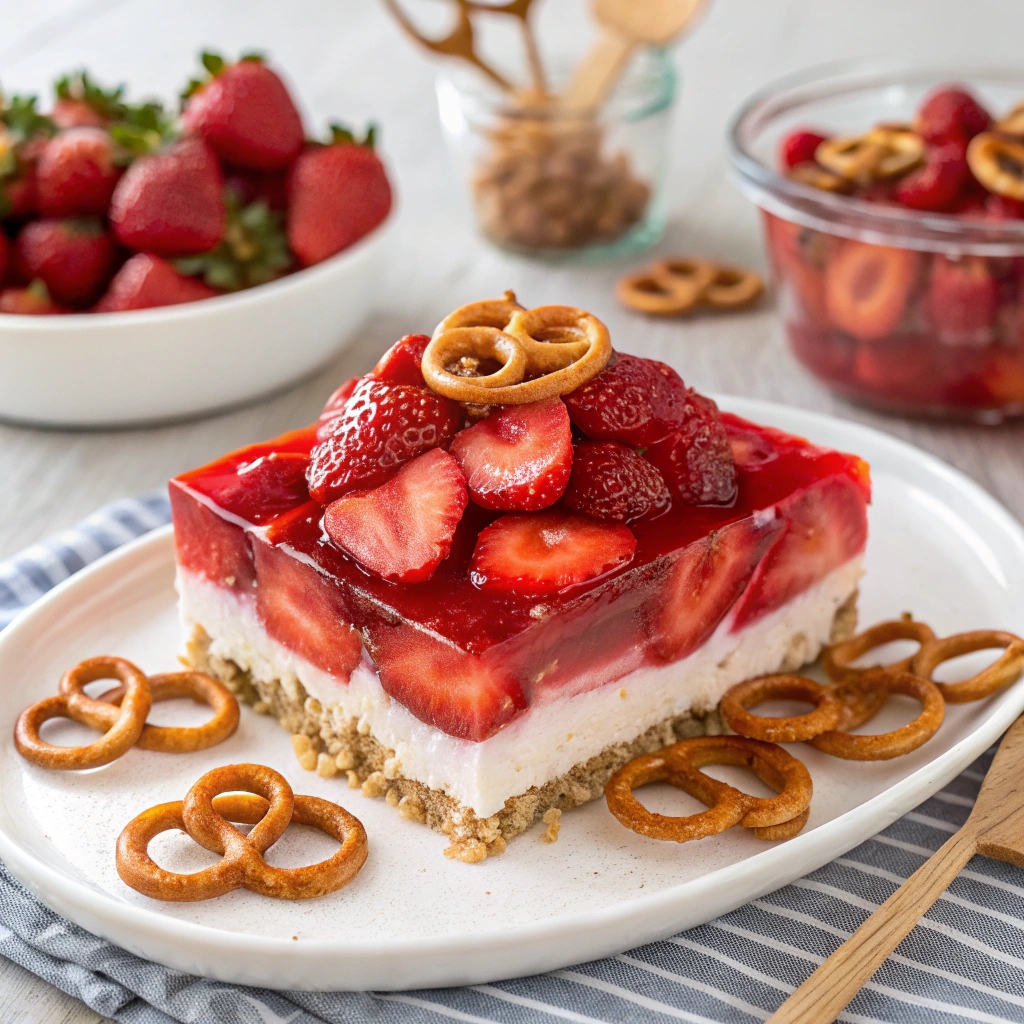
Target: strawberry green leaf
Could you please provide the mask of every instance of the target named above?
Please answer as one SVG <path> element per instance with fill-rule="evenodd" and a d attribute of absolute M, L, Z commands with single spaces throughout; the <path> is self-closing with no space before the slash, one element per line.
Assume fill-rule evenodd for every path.
<path fill-rule="evenodd" d="M 53 121 L 36 110 L 37 96 L 12 95 L 0 111 L 0 120 L 16 144 L 38 135 L 50 136 L 56 133 L 57 128 Z"/>
<path fill-rule="evenodd" d="M 55 94 L 58 99 L 82 101 L 101 116 L 114 120 L 118 117 L 123 107 L 122 99 L 126 87 L 122 84 L 114 88 L 104 88 L 94 81 L 84 68 L 64 75 L 55 82 Z"/>
<path fill-rule="evenodd" d="M 225 61 L 220 55 L 212 52 L 204 51 L 200 57 L 201 63 L 211 76 L 215 76 L 221 72 L 225 66 Z"/>

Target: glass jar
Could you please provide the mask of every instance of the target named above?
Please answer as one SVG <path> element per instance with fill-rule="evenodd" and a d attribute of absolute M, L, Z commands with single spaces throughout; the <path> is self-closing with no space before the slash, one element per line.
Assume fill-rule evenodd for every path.
<path fill-rule="evenodd" d="M 595 113 L 570 113 L 554 103 L 511 97 L 463 67 L 438 78 L 437 93 L 441 124 L 460 177 L 465 182 L 480 232 L 498 247 L 534 258 L 596 262 L 641 251 L 656 242 L 665 227 L 663 189 L 666 177 L 671 114 L 676 94 L 676 76 L 670 59 L 663 50 L 639 53 L 606 103 Z"/>
<path fill-rule="evenodd" d="M 1024 221 L 973 213 L 928 213 L 821 190 L 783 176 L 776 167 L 781 140 L 800 127 L 839 135 L 861 135 L 878 124 L 908 124 L 923 97 L 937 85 L 964 83 L 997 118 L 1024 99 L 1024 73 L 1014 71 L 902 66 L 855 62 L 793 76 L 768 86 L 744 104 L 729 129 L 731 167 L 740 189 L 762 209 L 767 246 L 784 324 L 792 351 L 801 363 L 833 390 L 852 400 L 897 413 L 966 417 L 989 423 L 1024 413 Z"/>

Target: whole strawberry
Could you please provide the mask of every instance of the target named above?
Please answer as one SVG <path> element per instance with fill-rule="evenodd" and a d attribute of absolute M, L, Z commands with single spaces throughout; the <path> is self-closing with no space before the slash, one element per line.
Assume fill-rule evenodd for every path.
<path fill-rule="evenodd" d="M 226 224 L 223 178 L 215 154 L 202 139 L 188 137 L 134 161 L 119 181 L 112 197 L 109 218 L 117 239 L 128 248 L 170 257 L 192 255 L 208 251 L 221 242 Z"/>
<path fill-rule="evenodd" d="M 12 96 L 5 105 L 0 105 L 0 217 L 13 219 L 28 216 L 37 211 L 36 168 L 41 152 L 57 129 L 52 121 L 36 111 L 36 97 Z"/>
<path fill-rule="evenodd" d="M 37 206 L 44 217 L 56 218 L 106 213 L 116 186 L 123 172 L 116 144 L 106 130 L 96 127 L 77 127 L 59 133 L 47 143 L 40 156 L 36 171 Z"/>
<path fill-rule="evenodd" d="M 262 170 L 284 169 L 295 159 L 303 145 L 304 133 L 300 115 L 281 78 L 256 55 L 245 55 L 237 63 L 227 63 L 217 54 L 203 53 L 201 60 L 210 77 L 204 82 L 194 81 L 190 84 L 181 117 L 182 128 L 204 138 L 221 159 L 241 167 Z"/>
<path fill-rule="evenodd" d="M 627 522 L 642 517 L 650 512 L 664 510 L 670 502 L 669 491 L 659 471 L 630 447 L 614 442 L 585 442 L 575 445 L 571 478 L 563 500 L 569 508 L 595 518 Z"/>
<path fill-rule="evenodd" d="M 181 274 L 168 261 L 149 254 L 138 253 L 127 260 L 111 281 L 106 292 L 94 308 L 94 312 L 107 312 L 136 310 L 187 303 L 217 296 L 219 292 L 200 281 Z"/>
<path fill-rule="evenodd" d="M 98 218 L 64 220 L 44 219 L 30 222 L 22 228 L 15 242 L 15 260 L 17 273 L 22 279 L 43 281 L 54 301 L 71 307 L 89 305 L 103 292 L 113 274 L 117 259 L 116 246 Z"/>
<path fill-rule="evenodd" d="M 0 230 L 0 284 L 1 286 L 7 277 L 11 264 L 12 256 L 11 245 L 6 235 Z"/>
<path fill-rule="evenodd" d="M 373 150 L 373 129 L 369 131 L 364 142 L 358 145 L 348 131 L 335 127 L 331 144 L 309 146 L 296 160 L 289 174 L 287 230 L 290 247 L 300 264 L 311 267 L 346 248 L 368 233 L 387 217 L 391 207 L 392 195 L 385 168 Z"/>
<path fill-rule="evenodd" d="M 68 129 L 78 127 L 105 127 L 118 117 L 122 108 L 121 99 L 124 93 L 123 85 L 109 90 L 97 84 L 84 69 L 62 76 L 55 84 L 55 102 L 49 116 L 59 129 Z"/>

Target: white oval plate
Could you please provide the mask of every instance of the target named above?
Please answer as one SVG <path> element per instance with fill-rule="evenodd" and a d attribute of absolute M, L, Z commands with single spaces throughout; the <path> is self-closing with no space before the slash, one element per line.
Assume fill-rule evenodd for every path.
<path fill-rule="evenodd" d="M 472 867 L 443 859 L 444 837 L 402 819 L 381 800 L 367 800 L 339 779 L 324 780 L 298 769 L 287 734 L 269 719 L 245 711 L 238 733 L 222 746 L 187 757 L 133 751 L 106 768 L 80 773 L 46 772 L 21 761 L 9 739 L 0 748 L 0 858 L 44 902 L 73 921 L 144 957 L 217 980 L 289 989 L 397 989 L 478 983 L 556 969 L 649 942 L 713 918 L 811 871 L 868 838 L 935 792 L 997 739 L 1024 707 L 1024 685 L 1019 684 L 988 701 L 951 708 L 943 728 L 923 749 L 889 763 L 845 763 L 800 747 L 816 783 L 811 819 L 803 834 L 785 843 L 765 844 L 741 829 L 685 846 L 647 840 L 620 827 L 600 800 L 565 816 L 557 844 L 538 842 L 539 829 L 512 841 L 506 854 Z M 356 881 L 337 893 L 311 902 L 278 902 L 241 891 L 202 904 L 159 904 L 128 889 L 115 874 L 113 845 L 122 826 L 143 808 L 183 796 L 189 785 L 210 767 L 240 761 L 260 761 L 283 771 L 298 790 L 341 802 L 363 820 L 370 837 L 370 858 Z M 1024 530 L 1004 509 L 966 477 L 912 447 L 870 429 L 766 403 L 728 399 L 723 404 L 746 416 L 862 455 L 873 463 L 875 494 L 861 620 L 869 623 L 911 609 L 941 632 L 996 626 L 1024 634 Z M 167 528 L 119 550 L 62 584 L 0 636 L 0 674 L 7 692 L 0 724 L 8 738 L 20 708 L 55 691 L 61 671 L 97 652 L 125 655 L 152 672 L 173 669 L 178 645 L 171 536 Z M 215 860 L 180 835 L 158 839 L 157 857 L 169 867 L 187 870 Z M 289 832 L 279 863 L 311 862 L 327 852 L 316 836 Z M 192 713 L 163 704 L 156 720 Z"/>

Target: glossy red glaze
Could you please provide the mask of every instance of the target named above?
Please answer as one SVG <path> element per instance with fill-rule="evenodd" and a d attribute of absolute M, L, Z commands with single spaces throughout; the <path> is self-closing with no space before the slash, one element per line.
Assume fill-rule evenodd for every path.
<path fill-rule="evenodd" d="M 726 414 L 724 420 L 737 461 L 738 495 L 731 506 L 679 506 L 631 524 L 638 543 L 631 563 L 592 581 L 542 596 L 482 590 L 469 578 L 468 565 L 478 535 L 498 514 L 470 504 L 457 530 L 450 554 L 427 582 L 396 585 L 370 575 L 325 537 L 316 505 L 296 499 L 294 508 L 258 519 L 233 498 L 230 530 L 248 533 L 256 556 L 256 589 L 274 585 L 274 559 L 263 548 L 278 544 L 280 553 L 300 552 L 313 582 L 331 585 L 331 615 L 341 626 L 354 625 L 377 665 L 384 689 L 426 721 L 451 734 L 475 740 L 486 738 L 530 704 L 599 686 L 645 664 L 659 664 L 693 650 L 746 594 L 742 578 L 773 578 L 764 568 L 772 558 L 780 565 L 776 607 L 863 548 L 870 491 L 867 466 L 854 456 L 818 448 L 803 440 Z M 721 588 L 712 588 L 717 605 L 695 639 L 674 636 L 667 647 L 659 615 L 683 552 L 733 523 L 763 521 L 773 507 L 784 523 L 763 534 L 768 542 L 754 545 L 753 561 L 723 601 Z M 171 481 L 181 565 L 216 582 L 221 566 L 206 566 L 200 557 L 212 508 L 234 492 L 238 468 L 272 452 L 302 452 L 314 443 L 312 429 L 244 449 Z M 789 524 L 786 509 L 803 507 L 794 497 L 824 488 L 843 493 L 840 502 L 809 500 L 842 523 L 860 523 L 860 528 L 839 530 L 836 545 L 803 574 L 774 535 L 785 539 Z M 749 618 L 772 610 L 773 590 L 763 581 Z M 301 641 L 277 637 L 297 650 Z"/>

